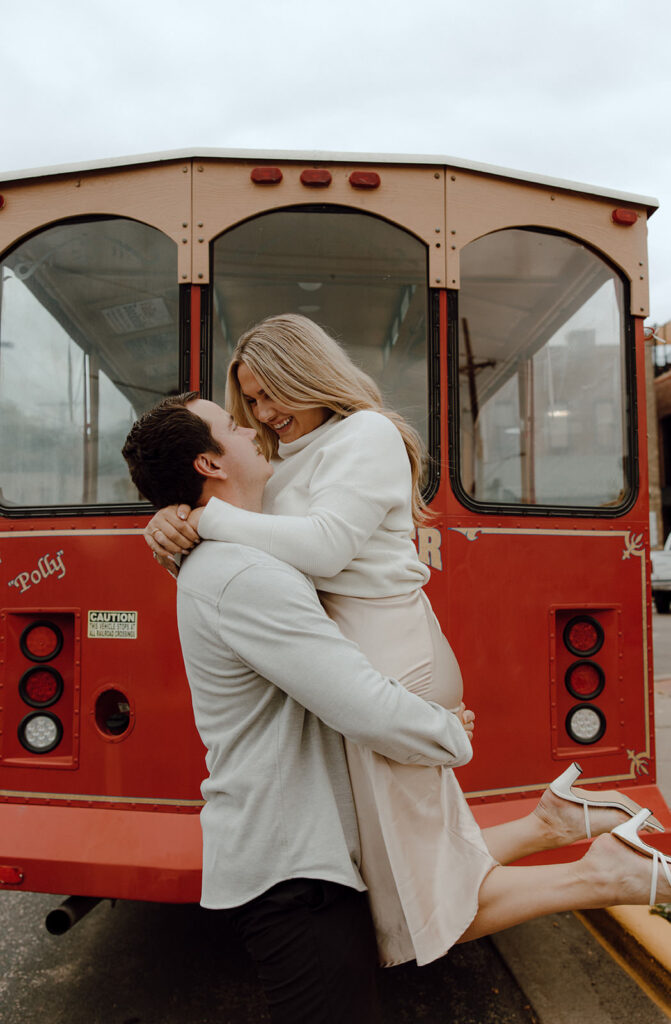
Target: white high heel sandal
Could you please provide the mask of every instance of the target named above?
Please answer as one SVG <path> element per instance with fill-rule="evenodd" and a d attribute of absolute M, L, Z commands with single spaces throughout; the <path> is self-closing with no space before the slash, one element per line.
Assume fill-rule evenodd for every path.
<path fill-rule="evenodd" d="M 614 790 L 606 791 L 592 791 L 581 789 L 574 789 L 573 784 L 583 772 L 581 768 L 575 761 L 559 777 L 549 784 L 549 788 L 553 794 L 563 799 L 583 806 L 585 819 L 585 828 L 587 840 L 592 837 L 589 814 L 589 808 L 611 808 L 623 811 L 631 817 L 638 815 L 642 808 L 626 795 Z M 649 818 L 645 826 L 660 831 L 664 831 L 664 826 L 647 810 Z"/>
<path fill-rule="evenodd" d="M 653 819 L 650 811 L 643 807 L 635 816 L 612 829 L 611 834 L 616 836 L 631 847 L 649 857 L 653 860 L 649 903 L 652 907 L 656 902 L 657 884 L 660 865 L 671 888 L 671 859 L 643 841 L 638 834 L 638 830 L 651 824 Z"/>

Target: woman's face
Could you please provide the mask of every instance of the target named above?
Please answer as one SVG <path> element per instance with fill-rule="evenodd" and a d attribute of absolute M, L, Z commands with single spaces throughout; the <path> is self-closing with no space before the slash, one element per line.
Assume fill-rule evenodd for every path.
<path fill-rule="evenodd" d="M 281 441 L 286 442 L 294 441 L 317 428 L 329 417 L 331 411 L 323 407 L 293 410 L 279 404 L 268 396 L 260 383 L 246 364 L 242 362 L 238 367 L 237 372 L 238 381 L 243 395 L 250 407 L 253 415 L 258 421 L 274 430 Z"/>

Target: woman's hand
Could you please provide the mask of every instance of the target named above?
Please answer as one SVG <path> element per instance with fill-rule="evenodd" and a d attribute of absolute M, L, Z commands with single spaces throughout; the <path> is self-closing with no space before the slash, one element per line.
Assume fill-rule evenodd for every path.
<path fill-rule="evenodd" d="M 462 702 L 457 712 L 457 716 L 460 720 L 471 742 L 473 741 L 475 722 L 475 713 L 471 710 L 466 708 L 464 703 Z"/>
<path fill-rule="evenodd" d="M 144 539 L 161 565 L 176 575 L 176 566 L 172 557 L 176 554 L 186 554 L 201 540 L 196 530 L 202 509 L 191 510 L 188 505 L 181 504 L 166 507 L 155 514 L 144 529 Z"/>
<path fill-rule="evenodd" d="M 204 511 L 204 507 L 197 507 L 189 513 L 187 521 L 190 526 L 197 532 L 200 519 Z"/>

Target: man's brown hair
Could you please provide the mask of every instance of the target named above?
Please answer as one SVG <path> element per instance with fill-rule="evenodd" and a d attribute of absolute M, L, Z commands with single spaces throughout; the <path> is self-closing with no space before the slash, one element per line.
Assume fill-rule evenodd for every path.
<path fill-rule="evenodd" d="M 201 397 L 197 392 L 188 392 L 166 398 L 135 422 L 126 439 L 122 453 L 128 465 L 131 477 L 140 494 L 158 508 L 168 505 L 182 503 L 195 507 L 200 499 L 203 481 L 193 464 L 197 456 L 205 452 L 223 453 L 223 447 L 212 436 L 210 425 L 200 417 L 186 408 L 187 404 Z"/>

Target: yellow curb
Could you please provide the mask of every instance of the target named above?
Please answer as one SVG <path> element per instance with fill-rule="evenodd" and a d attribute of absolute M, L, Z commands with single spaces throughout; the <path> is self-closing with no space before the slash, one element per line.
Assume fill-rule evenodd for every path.
<path fill-rule="evenodd" d="M 603 910 L 595 910 L 576 912 L 578 918 L 628 974 L 632 977 L 653 1001 L 671 1018 L 671 922 L 659 915 L 651 913 L 647 906 L 619 906 Z"/>
<path fill-rule="evenodd" d="M 636 937 L 637 941 L 646 949 L 671 976 L 671 922 L 661 915 L 650 912 L 650 908 L 642 906 L 621 906 L 608 909 L 608 913 L 625 929 Z"/>

